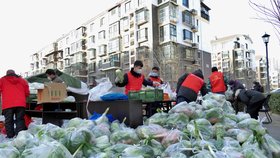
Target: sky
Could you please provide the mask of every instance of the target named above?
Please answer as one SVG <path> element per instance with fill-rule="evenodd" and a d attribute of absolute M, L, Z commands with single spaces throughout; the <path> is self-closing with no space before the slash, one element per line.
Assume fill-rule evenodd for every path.
<path fill-rule="evenodd" d="M 81 24 L 85 22 L 114 4 L 118 0 L 33 0 L 10 0 L 8 1 L 0 1 L 0 17 L 1 21 L 0 28 L 0 76 L 4 75 L 7 69 L 14 69 L 17 73 L 29 71 L 30 67 L 30 55 L 54 41 L 62 35 L 76 28 Z M 245 34 L 250 36 L 253 40 L 256 53 L 264 55 L 265 47 L 261 37 L 265 32 L 271 35 L 269 46 L 269 52 L 272 57 L 277 57 L 277 51 L 280 47 L 279 42 L 271 25 L 255 19 L 256 15 L 254 10 L 250 7 L 247 0 L 205 0 L 205 3 L 211 8 L 210 15 L 210 28 L 209 36 L 214 37 L 221 37 L 234 34 Z M 261 0 L 264 2 L 270 0 Z"/>

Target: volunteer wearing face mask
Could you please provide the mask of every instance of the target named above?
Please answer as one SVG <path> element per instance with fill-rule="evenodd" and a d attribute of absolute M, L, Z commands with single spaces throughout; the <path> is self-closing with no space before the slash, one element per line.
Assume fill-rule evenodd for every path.
<path fill-rule="evenodd" d="M 54 83 L 63 83 L 63 80 L 59 77 L 58 77 L 53 69 L 47 69 L 46 72 L 45 72 L 49 80 Z"/>
<path fill-rule="evenodd" d="M 124 87 L 125 85 L 125 94 L 128 94 L 130 90 L 131 91 L 140 91 L 142 87 L 142 85 L 147 86 L 154 86 L 157 84 L 155 83 L 154 85 L 152 81 L 149 81 L 145 79 L 144 75 L 142 75 L 142 69 L 143 65 L 142 61 L 137 60 L 137 61 L 134 62 L 134 67 L 127 73 L 123 75 L 123 78 L 117 75 L 117 77 L 115 81 L 116 86 L 120 87 Z"/>
<path fill-rule="evenodd" d="M 154 67 L 153 66 L 152 71 L 151 73 L 150 71 L 149 78 L 148 80 L 154 82 L 158 83 L 159 84 L 163 84 L 163 82 L 159 76 L 159 67 Z"/>

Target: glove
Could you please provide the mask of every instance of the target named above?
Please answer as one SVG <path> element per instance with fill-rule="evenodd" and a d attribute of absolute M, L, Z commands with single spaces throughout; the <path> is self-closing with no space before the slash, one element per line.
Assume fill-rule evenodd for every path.
<path fill-rule="evenodd" d="M 115 82 L 115 83 L 119 83 L 119 81 L 120 81 L 118 77 L 116 77 Z"/>
<path fill-rule="evenodd" d="M 115 71 L 117 78 L 116 76 L 115 83 L 117 79 L 118 82 L 116 83 L 120 82 L 118 83 L 122 83 L 124 78 L 124 76 L 123 72 L 119 69 Z"/>
<path fill-rule="evenodd" d="M 159 87 L 160 85 L 160 83 L 158 82 L 153 82 L 153 86 L 155 87 Z"/>

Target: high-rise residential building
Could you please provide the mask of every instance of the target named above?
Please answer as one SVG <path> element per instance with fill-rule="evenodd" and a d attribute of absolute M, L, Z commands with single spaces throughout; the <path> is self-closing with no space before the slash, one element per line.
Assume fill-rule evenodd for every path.
<path fill-rule="evenodd" d="M 257 69 L 256 67 L 257 73 L 256 78 L 265 88 L 267 84 L 267 70 L 266 57 L 262 56 L 263 55 L 260 55 L 256 56 L 256 63 Z M 279 72 L 278 61 L 275 59 L 271 59 L 270 57 L 269 62 L 269 70 L 270 82 L 270 86 L 271 90 L 279 88 L 280 84 L 280 76 Z"/>
<path fill-rule="evenodd" d="M 233 79 L 238 80 L 242 83 L 248 88 L 252 88 L 252 83 L 255 77 L 256 73 L 255 52 L 252 47 L 252 43 L 253 43 L 252 39 L 247 35 L 246 35 L 236 34 L 238 35 L 234 35 L 220 38 L 216 38 L 216 39 L 211 41 L 212 49 L 212 65 L 215 66 L 226 75 L 229 79 Z"/>
<path fill-rule="evenodd" d="M 211 68 L 210 39 L 207 35 L 210 18 L 209 12 L 210 8 L 201 0 L 123 0 L 86 22 L 76 29 L 58 39 L 52 44 L 53 48 L 46 53 L 41 54 L 44 56 L 38 58 L 38 60 L 51 54 L 54 56 L 54 68 L 61 70 L 87 82 L 89 85 L 93 84 L 95 79 L 106 76 L 114 81 L 115 75 L 115 70 L 121 68 L 125 71 L 129 71 L 135 60 L 142 60 L 144 64 L 144 74 L 147 75 L 151 70 L 153 66 L 160 66 L 161 77 L 175 87 L 178 78 L 185 72 L 191 72 L 196 69 L 201 68 L 207 78 L 210 74 Z M 43 69 L 40 65 L 36 65 L 36 59 L 33 63 L 33 75 Z M 42 51 L 37 51 L 36 55 L 42 53 Z M 50 63 L 47 57 L 46 64 Z"/>

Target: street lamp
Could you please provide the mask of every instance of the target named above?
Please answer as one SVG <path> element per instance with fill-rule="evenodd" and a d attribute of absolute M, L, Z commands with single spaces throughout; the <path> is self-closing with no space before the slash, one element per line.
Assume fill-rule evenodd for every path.
<path fill-rule="evenodd" d="M 266 61 L 267 75 L 267 93 L 271 92 L 270 91 L 270 86 L 269 71 L 269 67 L 268 52 L 268 44 L 270 35 L 265 33 L 262 37 L 266 47 Z"/>

